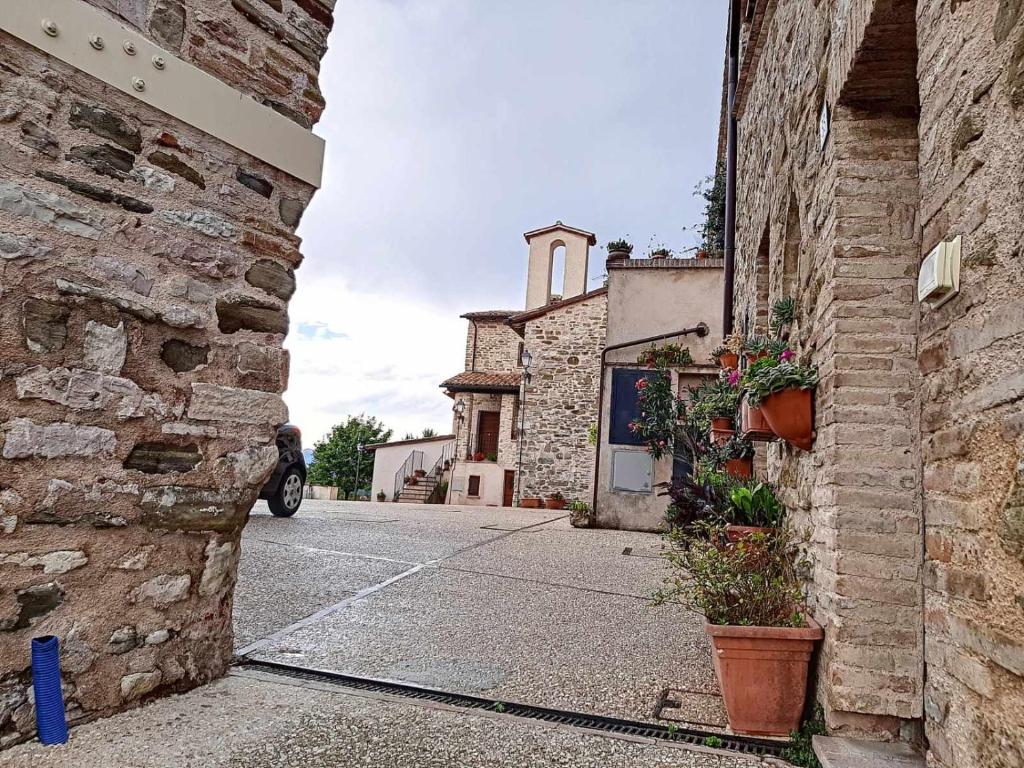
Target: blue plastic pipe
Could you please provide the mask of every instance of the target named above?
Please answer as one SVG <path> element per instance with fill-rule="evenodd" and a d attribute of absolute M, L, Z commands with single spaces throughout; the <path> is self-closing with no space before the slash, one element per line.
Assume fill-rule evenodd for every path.
<path fill-rule="evenodd" d="M 65 744 L 68 739 L 68 731 L 62 691 L 59 655 L 59 639 L 54 636 L 43 636 L 31 640 L 31 653 L 37 727 L 39 740 L 46 745 Z"/>

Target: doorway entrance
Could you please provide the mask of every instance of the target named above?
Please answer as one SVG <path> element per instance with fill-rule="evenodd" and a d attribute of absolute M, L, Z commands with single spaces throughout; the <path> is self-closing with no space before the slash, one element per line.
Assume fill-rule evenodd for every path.
<path fill-rule="evenodd" d="M 504 475 L 503 498 L 502 507 L 513 507 L 515 484 L 515 470 L 505 470 Z"/>

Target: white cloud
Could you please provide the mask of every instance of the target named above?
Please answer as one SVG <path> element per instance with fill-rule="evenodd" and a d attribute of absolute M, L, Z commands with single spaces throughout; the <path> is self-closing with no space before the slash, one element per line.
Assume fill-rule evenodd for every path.
<path fill-rule="evenodd" d="M 400 437 L 407 431 L 418 433 L 427 426 L 445 432 L 451 425 L 451 402 L 439 389 L 440 382 L 463 369 L 466 323 L 457 313 L 409 298 L 389 294 L 383 286 L 378 290 L 354 290 L 342 276 L 305 278 L 299 270 L 297 291 L 290 304 L 291 332 L 285 345 L 291 353 L 290 384 L 285 396 L 292 422 L 302 427 L 307 448 L 348 415 L 364 413 L 378 417 Z"/>

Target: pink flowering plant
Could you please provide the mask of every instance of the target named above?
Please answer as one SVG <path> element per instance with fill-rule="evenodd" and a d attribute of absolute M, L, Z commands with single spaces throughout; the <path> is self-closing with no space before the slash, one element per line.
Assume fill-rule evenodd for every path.
<path fill-rule="evenodd" d="M 678 424 L 684 412 L 683 404 L 676 396 L 673 390 L 669 374 L 664 370 L 658 370 L 638 380 L 636 386 L 639 415 L 629 426 L 630 430 L 643 440 L 655 461 L 672 453 L 675 443 Z"/>

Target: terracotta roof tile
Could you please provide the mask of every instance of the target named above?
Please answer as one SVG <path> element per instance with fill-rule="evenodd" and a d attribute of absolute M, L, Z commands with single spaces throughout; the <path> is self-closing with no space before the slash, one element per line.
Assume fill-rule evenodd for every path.
<path fill-rule="evenodd" d="M 453 391 L 518 391 L 522 376 L 518 373 L 504 373 L 474 372 L 470 371 L 461 373 L 446 380 L 440 386 Z"/>

